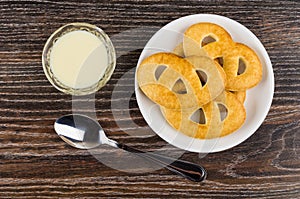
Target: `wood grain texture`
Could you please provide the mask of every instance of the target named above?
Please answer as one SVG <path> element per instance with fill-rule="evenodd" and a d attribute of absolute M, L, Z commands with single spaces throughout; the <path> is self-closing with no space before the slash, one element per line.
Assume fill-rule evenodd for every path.
<path fill-rule="evenodd" d="M 171 0 L 162 1 L 156 0 L 134 0 L 72 1 L 12 0 L 6 1 L 0 0 L 0 161 L 0 198 L 56 198 L 60 197 L 75 198 L 127 198 L 131 197 L 144 198 L 300 198 L 300 123 L 300 2 L 296 0 L 268 1 L 253 0 L 221 1 Z M 100 162 L 87 151 L 82 151 L 69 147 L 59 139 L 53 129 L 53 123 L 57 117 L 72 112 L 72 97 L 59 92 L 52 87 L 44 75 L 41 64 L 41 55 L 44 44 L 52 32 L 66 23 L 80 21 L 94 24 L 102 28 L 111 36 L 118 55 L 116 70 L 108 84 L 96 94 L 94 108 L 83 98 L 73 99 L 79 107 L 77 111 L 92 114 L 96 111 L 97 117 L 110 137 L 134 147 L 148 151 L 154 150 L 171 155 L 177 155 L 184 152 L 167 144 L 150 130 L 139 111 L 135 95 L 128 95 L 134 88 L 134 69 L 142 49 L 150 37 L 162 26 L 179 17 L 198 13 L 210 13 L 222 15 L 233 19 L 243 24 L 256 34 L 266 48 L 272 61 L 275 77 L 275 92 L 272 107 L 265 121 L 255 134 L 241 144 L 224 152 L 209 154 L 202 158 L 196 153 L 186 152 L 180 158 L 204 165 L 208 171 L 208 179 L 203 183 L 192 183 L 163 169 L 147 172 L 148 163 L 133 165 L 138 160 L 131 156 L 133 164 L 129 173 L 116 170 Z M 103 147 L 99 157 L 109 160 L 111 156 L 121 158 L 116 161 L 121 165 L 122 157 L 128 155 L 118 150 Z M 118 95 L 112 99 L 112 94 L 116 86 Z M 124 74 L 129 75 L 121 82 L 117 83 Z M 110 107 L 113 102 L 121 106 Z M 122 109 L 122 104 L 128 108 Z M 125 132 L 132 132 L 129 136 Z"/>

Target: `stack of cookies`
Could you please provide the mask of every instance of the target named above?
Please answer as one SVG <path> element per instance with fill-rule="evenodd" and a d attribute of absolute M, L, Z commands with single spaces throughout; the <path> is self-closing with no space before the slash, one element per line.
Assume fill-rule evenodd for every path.
<path fill-rule="evenodd" d="M 154 54 L 144 59 L 139 66 L 137 72 L 137 79 L 140 88 L 147 97 L 160 106 L 161 111 L 168 123 L 177 130 L 191 137 L 202 139 L 208 139 L 215 138 L 227 135 L 235 131 L 243 125 L 246 117 L 246 112 L 243 104 L 246 97 L 246 90 L 257 85 L 262 77 L 262 65 L 256 53 L 246 45 L 233 41 L 230 35 L 225 29 L 218 25 L 210 23 L 199 23 L 191 26 L 185 31 L 183 41 L 177 45 L 172 53 L 163 52 Z"/>

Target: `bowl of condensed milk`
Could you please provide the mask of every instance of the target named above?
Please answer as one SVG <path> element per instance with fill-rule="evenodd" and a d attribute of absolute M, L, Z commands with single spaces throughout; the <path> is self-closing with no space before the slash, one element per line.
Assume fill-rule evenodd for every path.
<path fill-rule="evenodd" d="M 85 95 L 93 93 L 97 91 L 105 85 L 110 78 L 115 68 L 116 62 L 116 58 L 114 46 L 106 33 L 101 29 L 93 25 L 85 23 L 70 23 L 58 29 L 50 36 L 45 45 L 43 50 L 42 59 L 43 68 L 46 75 L 51 84 L 57 89 L 65 93 L 73 95 Z"/>

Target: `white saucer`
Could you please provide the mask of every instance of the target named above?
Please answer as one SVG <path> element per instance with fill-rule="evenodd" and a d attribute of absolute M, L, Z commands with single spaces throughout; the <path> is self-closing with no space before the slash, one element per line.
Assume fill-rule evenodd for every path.
<path fill-rule="evenodd" d="M 181 42 L 183 38 L 183 34 L 186 28 L 193 24 L 201 22 L 211 22 L 219 25 L 225 28 L 231 35 L 234 41 L 246 44 L 256 52 L 262 62 L 263 70 L 263 75 L 262 80 L 259 85 L 247 91 L 247 95 L 245 103 L 246 111 L 247 115 L 246 120 L 242 127 L 238 130 L 226 136 L 219 138 L 203 140 L 189 137 L 177 131 L 168 124 L 162 115 L 158 106 L 148 99 L 138 87 L 137 81 L 135 81 L 135 88 L 137 101 L 141 112 L 145 120 L 154 132 L 167 142 L 179 148 L 189 151 L 203 153 L 208 153 L 222 151 L 228 149 L 237 145 L 244 141 L 249 137 L 257 130 L 264 120 L 271 106 L 274 90 L 274 78 L 272 66 L 270 59 L 264 47 L 257 37 L 247 28 L 234 20 L 222 16 L 207 14 L 197 14 L 195 15 L 186 16 L 173 21 L 166 25 L 157 32 L 153 36 L 146 45 L 140 56 L 137 66 L 137 68 L 142 60 L 152 54 L 159 52 L 171 52 L 177 44 Z"/>

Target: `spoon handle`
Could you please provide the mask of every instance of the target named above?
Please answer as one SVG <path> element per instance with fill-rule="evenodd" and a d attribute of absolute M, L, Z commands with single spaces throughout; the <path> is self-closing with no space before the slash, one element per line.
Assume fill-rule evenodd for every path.
<path fill-rule="evenodd" d="M 200 182 L 206 179 L 207 173 L 205 169 L 202 166 L 194 164 L 190 162 L 179 160 L 161 155 L 156 154 L 152 153 L 146 153 L 137 149 L 135 149 L 124 144 L 116 143 L 117 147 L 121 149 L 125 150 L 129 152 L 136 153 L 139 157 L 144 157 L 160 165 L 165 167 L 169 170 L 182 176 L 192 181 L 199 182 Z"/>

